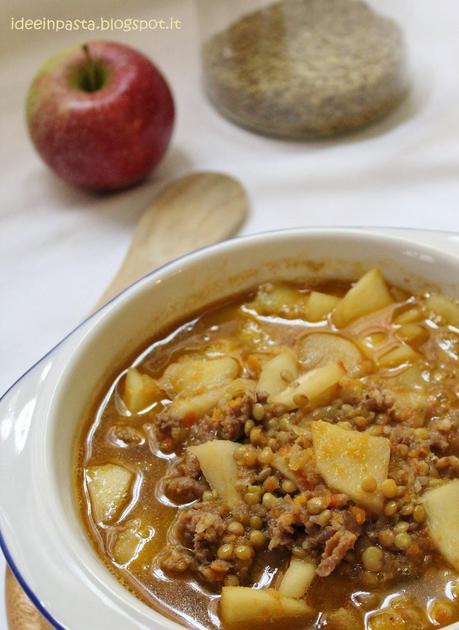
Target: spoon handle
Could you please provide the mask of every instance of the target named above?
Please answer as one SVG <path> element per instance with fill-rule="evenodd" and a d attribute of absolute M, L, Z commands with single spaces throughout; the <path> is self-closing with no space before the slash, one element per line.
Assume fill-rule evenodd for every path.
<path fill-rule="evenodd" d="M 101 306 L 140 277 L 169 261 L 193 250 L 219 241 L 236 233 L 246 217 L 247 211 L 247 197 L 241 184 L 231 177 L 219 173 L 206 172 L 192 174 L 178 179 L 167 185 L 158 195 L 144 213 L 136 228 L 128 251 L 116 275 L 99 300 L 97 306 Z"/>

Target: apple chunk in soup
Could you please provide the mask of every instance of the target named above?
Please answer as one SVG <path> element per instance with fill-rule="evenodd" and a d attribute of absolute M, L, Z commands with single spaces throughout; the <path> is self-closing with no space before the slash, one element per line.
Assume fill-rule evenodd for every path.
<path fill-rule="evenodd" d="M 411 293 L 390 285 L 379 270 L 370 270 L 359 279 L 316 284 L 268 283 L 189 317 L 142 346 L 132 366 L 122 364 L 87 419 L 79 449 L 77 484 L 83 519 L 100 557 L 137 596 L 162 613 L 192 627 L 228 630 L 314 630 L 319 622 L 331 630 L 428 629 L 459 620 L 459 606 L 453 593 L 459 592 L 458 529 L 459 440 L 458 367 L 457 301 L 434 291 Z"/>

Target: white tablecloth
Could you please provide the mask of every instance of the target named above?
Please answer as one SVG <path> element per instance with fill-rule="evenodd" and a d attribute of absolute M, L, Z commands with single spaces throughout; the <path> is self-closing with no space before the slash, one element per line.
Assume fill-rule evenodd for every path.
<path fill-rule="evenodd" d="M 35 3 L 30 0 L 2 3 L 2 40 L 6 51 L 0 60 L 3 80 L 0 98 L 1 175 L 0 204 L 0 287 L 2 296 L 0 314 L 0 392 L 6 389 L 16 378 L 83 318 L 109 281 L 122 258 L 134 226 L 144 207 L 166 181 L 194 169 L 222 170 L 239 178 L 246 186 L 251 200 L 251 215 L 242 232 L 307 225 L 376 225 L 426 227 L 459 231 L 459 82 L 457 78 L 459 4 L 454 0 L 420 0 L 406 1 L 408 19 L 406 30 L 412 52 L 414 89 L 407 102 L 385 121 L 361 133 L 335 141 L 306 144 L 273 140 L 239 129 L 219 116 L 205 100 L 201 89 L 196 15 L 191 0 L 154 2 L 150 0 L 123 3 L 112 0 L 93 0 L 91 7 L 78 3 L 61 3 L 57 0 Z M 62 46 L 91 39 L 91 33 L 75 32 L 53 33 L 9 30 L 10 17 L 92 17 L 120 17 L 179 18 L 181 30 L 137 33 L 105 33 L 103 37 L 132 44 L 151 56 L 164 72 L 172 86 L 177 107 L 177 123 L 170 150 L 157 171 L 144 184 L 132 190 L 108 196 L 95 196 L 67 187 L 47 170 L 28 143 L 23 111 L 25 92 L 39 63 Z M 0 607 L 0 628 L 7 627 Z"/>

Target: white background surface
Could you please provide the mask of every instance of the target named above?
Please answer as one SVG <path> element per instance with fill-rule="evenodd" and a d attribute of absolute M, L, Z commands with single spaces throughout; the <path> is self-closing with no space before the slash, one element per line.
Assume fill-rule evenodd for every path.
<path fill-rule="evenodd" d="M 204 169 L 221 170 L 238 177 L 248 189 L 252 212 L 243 233 L 282 227 L 325 225 L 376 225 L 426 227 L 459 231 L 459 80 L 457 75 L 459 6 L 456 0 L 400 0 L 413 57 L 413 90 L 410 99 L 390 118 L 366 131 L 341 140 L 307 144 L 278 141 L 251 134 L 223 120 L 204 99 L 200 83 L 197 24 L 192 0 L 155 2 L 147 0 L 128 3 L 105 0 L 97 0 L 90 5 L 46 0 L 38 4 L 28 0 L 3 2 L 1 42 L 6 45 L 0 61 L 3 81 L 0 93 L 1 180 L 0 197 L 0 392 L 4 391 L 16 378 L 83 318 L 111 278 L 124 254 L 133 228 L 143 209 L 165 182 L 190 170 Z M 128 42 L 151 56 L 164 72 L 173 90 L 177 108 L 177 122 L 170 150 L 155 174 L 134 190 L 102 197 L 69 188 L 46 170 L 28 142 L 23 115 L 25 92 L 40 62 L 63 46 L 92 39 L 89 33 L 11 32 L 10 17 L 120 17 L 181 18 L 182 30 L 138 33 L 106 33 L 104 38 Z M 6 628 L 4 613 L 0 603 L 0 628 Z"/>

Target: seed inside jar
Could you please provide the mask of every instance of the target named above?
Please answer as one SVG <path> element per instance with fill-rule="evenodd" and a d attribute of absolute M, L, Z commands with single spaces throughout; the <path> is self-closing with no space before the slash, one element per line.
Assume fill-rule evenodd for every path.
<path fill-rule="evenodd" d="M 378 14 L 363 1 L 331 0 L 281 0 L 255 12 L 245 15 L 205 43 L 203 57 L 207 91 L 211 99 L 224 114 L 242 125 L 264 133 L 290 137 L 317 137 L 333 135 L 361 127 L 387 112 L 399 102 L 406 90 L 405 56 L 403 35 L 395 22 Z"/>

